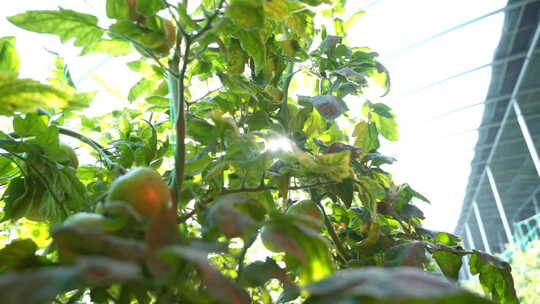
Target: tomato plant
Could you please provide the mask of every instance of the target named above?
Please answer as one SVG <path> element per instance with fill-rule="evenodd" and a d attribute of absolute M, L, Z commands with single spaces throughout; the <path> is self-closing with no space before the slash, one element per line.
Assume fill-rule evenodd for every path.
<path fill-rule="evenodd" d="M 37 33 L 52 34 L 81 48 L 81 60 L 95 52 L 118 56 L 138 54 L 139 59 L 127 65 L 142 78 L 129 91 L 130 107 L 95 117 L 87 117 L 83 109 L 90 106 L 96 92 L 78 92 L 61 56 L 48 83 L 19 78 L 19 60 L 14 37 L 0 38 L 0 114 L 11 123 L 0 131 L 0 181 L 2 185 L 2 229 L 16 235 L 0 251 L 0 291 L 3 303 L 288 303 L 491 303 L 518 303 L 508 264 L 483 252 L 463 250 L 459 236 L 422 228 L 423 213 L 416 204 L 430 202 L 407 184 L 396 183 L 385 169 L 396 160 L 377 151 L 382 143 L 398 139 L 396 116 L 388 105 L 364 100 L 363 92 L 371 83 L 390 90 L 389 73 L 377 59 L 377 53 L 368 48 L 347 45 L 346 35 L 353 18 L 343 20 L 346 0 L 213 0 L 169 2 L 161 0 L 108 0 L 103 8 L 109 20 L 98 23 L 97 17 L 67 9 L 22 12 L 7 19 L 20 28 Z M 469 271 L 479 275 L 487 298 L 469 292 L 455 284 L 465 256 L 470 256 Z M 82 146 L 75 155 L 60 141 L 69 138 Z M 86 159 L 78 163 L 77 154 L 91 155 Z"/>

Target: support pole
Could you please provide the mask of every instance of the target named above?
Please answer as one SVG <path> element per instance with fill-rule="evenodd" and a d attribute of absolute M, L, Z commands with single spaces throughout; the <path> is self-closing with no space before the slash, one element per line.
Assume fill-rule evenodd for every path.
<path fill-rule="evenodd" d="M 539 214 L 540 212 L 538 201 L 536 197 L 536 196 L 535 194 L 532 198 L 533 206 L 534 206 L 535 214 Z"/>
<path fill-rule="evenodd" d="M 484 226 L 476 201 L 474 201 L 473 204 L 473 208 L 480 232 L 481 237 L 484 247 L 485 251 L 490 254 L 491 254 L 491 250 L 487 239 L 485 231 Z"/>
<path fill-rule="evenodd" d="M 466 224 L 465 225 L 465 230 L 466 234 L 467 244 L 466 248 L 470 250 L 472 250 L 476 249 L 470 228 L 468 223 Z M 473 277 L 472 273 L 470 271 L 469 267 L 465 266 L 467 267 L 463 267 L 464 269 L 465 276 L 468 280 L 469 279 Z M 470 256 L 468 255 L 464 257 L 465 262 L 468 266 L 470 260 Z"/>
<path fill-rule="evenodd" d="M 519 103 L 516 100 L 513 104 L 513 108 L 517 117 L 517 120 L 525 141 L 538 175 L 540 178 L 540 158 L 537 150 L 531 135 L 527 124 L 521 110 Z"/>
<path fill-rule="evenodd" d="M 469 251 L 470 250 L 475 249 L 476 247 L 474 243 L 474 241 L 472 237 L 472 232 L 471 234 L 470 228 L 468 224 L 469 223 L 465 224 L 465 229 L 468 242 Z"/>
<path fill-rule="evenodd" d="M 514 242 L 511 230 L 508 221 L 507 217 L 496 183 L 490 166 L 486 166 L 486 171 L 489 182 L 496 204 L 503 226 L 505 233 L 509 243 L 513 244 Z"/>

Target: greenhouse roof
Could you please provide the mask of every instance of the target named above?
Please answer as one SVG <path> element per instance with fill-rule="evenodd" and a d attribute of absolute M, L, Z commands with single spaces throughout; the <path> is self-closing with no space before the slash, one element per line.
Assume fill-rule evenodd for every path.
<path fill-rule="evenodd" d="M 540 19 L 540 1 L 516 1 L 510 0 L 507 7 L 502 35 L 492 63 L 492 78 L 487 96 L 484 102 L 484 112 L 479 129 L 479 136 L 475 148 L 475 155 L 471 163 L 471 171 L 465 197 L 456 231 L 459 235 L 466 236 L 466 223 L 470 229 L 470 237 L 469 244 L 488 251 L 501 252 L 504 244 L 508 242 L 500 212 L 497 206 L 497 198 L 492 191 L 493 185 L 489 183 L 494 181 L 499 193 L 501 204 L 509 223 L 508 227 L 512 230 L 513 223 L 529 216 L 535 212 L 534 205 L 530 203 L 539 185 L 539 175 L 523 134 L 514 107 L 508 105 L 514 97 L 521 110 L 536 150 L 540 149 L 540 83 L 540 43 L 533 43 Z M 488 248 L 484 246 L 478 221 L 475 213 L 474 202 L 476 202 L 479 215 L 484 225 Z M 521 71 L 525 68 L 522 79 L 519 80 Z M 529 52 L 531 60 L 526 60 Z"/>

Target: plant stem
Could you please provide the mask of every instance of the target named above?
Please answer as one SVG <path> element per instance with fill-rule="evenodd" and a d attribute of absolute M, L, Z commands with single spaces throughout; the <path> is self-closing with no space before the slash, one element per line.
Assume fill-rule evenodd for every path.
<path fill-rule="evenodd" d="M 186 149 L 185 145 L 186 131 L 185 110 L 186 104 L 185 80 L 187 68 L 190 61 L 189 56 L 192 44 L 196 40 L 211 28 L 212 21 L 216 18 L 222 5 L 226 1 L 222 0 L 212 15 L 208 17 L 206 25 L 198 32 L 194 35 L 189 35 L 183 28 L 181 24 L 178 24 L 179 34 L 175 51 L 168 70 L 170 74 L 169 81 L 174 81 L 171 93 L 172 98 L 171 102 L 175 107 L 174 112 L 176 116 L 174 122 L 176 137 L 175 162 L 175 177 L 173 185 L 174 189 L 173 202 L 173 207 L 176 213 L 178 209 L 178 203 L 180 194 L 183 184 L 185 169 L 185 165 Z M 180 42 L 184 41 L 184 49 L 182 53 Z M 179 70 L 179 65 L 180 59 L 182 59 L 182 65 Z M 187 1 L 182 2 L 187 8 Z"/>
<path fill-rule="evenodd" d="M 243 247 L 238 260 L 237 274 L 236 281 L 238 282 L 240 279 L 242 272 L 244 268 L 244 262 L 247 252 L 252 245 L 256 239 L 256 237 L 252 237 L 246 241 Z"/>
<path fill-rule="evenodd" d="M 325 225 L 330 236 L 336 247 L 338 253 L 342 259 L 346 262 L 351 258 L 334 229 L 330 220 L 327 214 L 326 213 L 324 208 L 320 202 L 321 201 L 315 201 L 323 213 Z"/>
<path fill-rule="evenodd" d="M 190 52 L 191 42 L 190 38 L 184 36 L 185 44 L 185 48 L 182 57 L 182 67 L 178 79 L 178 97 L 176 107 L 177 114 L 175 118 L 175 128 L 177 140 L 176 140 L 175 163 L 175 185 L 176 199 L 174 203 L 177 211 L 178 205 L 179 195 L 183 185 L 185 166 L 185 157 L 186 153 L 185 142 L 186 133 L 185 114 L 185 75 L 187 70 L 189 53 Z"/>
<path fill-rule="evenodd" d="M 118 166 L 118 164 L 116 164 L 108 157 L 113 155 L 108 151 L 101 145 L 97 142 L 92 139 L 81 134 L 77 132 L 61 127 L 57 126 L 59 133 L 68 136 L 75 138 L 84 143 L 88 145 L 92 148 L 98 152 L 98 153 L 103 159 L 107 166 L 111 168 Z"/>

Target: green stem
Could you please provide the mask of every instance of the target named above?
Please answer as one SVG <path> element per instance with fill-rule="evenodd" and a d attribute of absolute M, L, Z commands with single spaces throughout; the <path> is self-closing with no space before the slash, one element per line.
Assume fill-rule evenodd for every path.
<path fill-rule="evenodd" d="M 185 113 L 185 82 L 184 82 L 188 64 L 188 59 L 191 46 L 191 41 L 188 37 L 184 37 L 185 43 L 185 48 L 182 57 L 183 62 L 182 67 L 179 73 L 179 77 L 175 80 L 176 84 L 173 88 L 178 88 L 178 92 L 173 92 L 173 96 L 175 97 L 176 112 L 175 123 L 176 140 L 175 159 L 175 191 L 175 201 L 173 202 L 176 211 L 178 208 L 178 204 L 180 192 L 183 186 L 186 150 L 185 145 L 186 130 Z M 178 67 L 176 64 L 176 70 Z"/>
<path fill-rule="evenodd" d="M 288 131 L 288 123 L 290 119 L 289 115 L 288 106 L 288 93 L 291 82 L 294 76 L 293 70 L 294 64 L 289 62 L 285 71 L 285 78 L 283 82 L 282 93 L 282 97 L 279 115 L 282 125 L 287 133 Z"/>
<path fill-rule="evenodd" d="M 241 252 L 238 260 L 237 275 L 236 281 L 238 282 L 240 280 L 242 272 L 244 268 L 244 262 L 247 252 L 252 245 L 256 239 L 256 237 L 251 237 L 253 238 L 248 239 L 244 245 Z"/>
<path fill-rule="evenodd" d="M 113 168 L 119 166 L 119 165 L 112 161 L 109 156 L 112 156 L 112 153 L 108 151 L 101 145 L 97 142 L 88 137 L 74 131 L 61 127 L 57 126 L 59 133 L 68 136 L 75 138 L 84 143 L 88 145 L 92 148 L 97 151 L 100 156 L 104 161 L 109 168 Z M 124 168 L 120 168 L 124 171 Z"/>
<path fill-rule="evenodd" d="M 347 251 L 343 245 L 339 237 L 335 231 L 329 218 L 325 211 L 325 210 L 320 201 L 315 201 L 323 213 L 325 225 L 330 236 L 332 240 L 336 247 L 338 253 L 342 259 L 346 262 L 351 258 Z"/>

